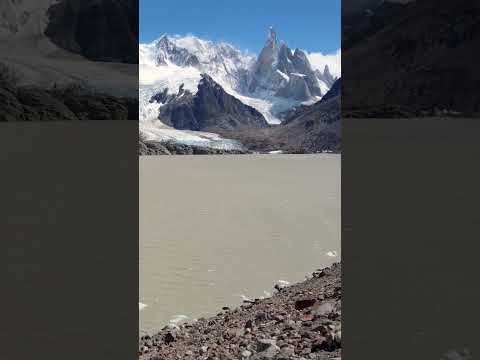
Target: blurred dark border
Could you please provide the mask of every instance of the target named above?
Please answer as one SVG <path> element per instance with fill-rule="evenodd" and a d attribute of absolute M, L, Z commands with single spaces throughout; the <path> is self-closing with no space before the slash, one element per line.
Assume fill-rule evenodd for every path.
<path fill-rule="evenodd" d="M 0 122 L 37 121 L 133 120 L 138 122 L 138 69 L 139 11 L 138 0 L 58 0 L 26 1 L 3 0 L 0 10 Z"/>
<path fill-rule="evenodd" d="M 134 360 L 138 354 L 138 152 L 138 122 L 108 122 L 8 123 L 2 125 L 0 131 L 0 162 L 2 169 L 0 219 L 1 238 L 0 261 L 2 265 L 1 278 L 2 290 L 0 334 L 0 359 L 31 359 L 35 358 L 92 360 L 97 359 Z"/>
<path fill-rule="evenodd" d="M 0 359 L 30 360 L 35 358 L 85 360 L 133 360 L 138 358 L 138 90 L 138 0 L 63 0 L 49 10 L 51 22 L 47 30 L 52 41 L 70 53 L 66 58 L 82 55 L 84 60 L 75 68 L 79 76 L 93 65 L 114 62 L 118 68 L 128 68 L 128 77 L 123 83 L 133 96 L 98 94 L 79 83 L 61 87 L 40 76 L 28 86 L 18 85 L 14 80 L 0 85 L 0 119 L 11 122 L 0 122 L 0 243 L 1 283 Z M 4 57 L 15 58 L 14 47 L 3 47 L 10 39 L 0 39 L 0 63 Z M 58 69 L 45 66 L 41 70 L 49 74 Z M 109 75 L 101 74 L 107 88 L 110 81 Z M 33 55 L 22 60 L 35 62 L 39 59 Z M 24 3 L 5 0 L 20 7 Z"/>
<path fill-rule="evenodd" d="M 475 115 L 478 108 L 478 66 L 472 53 L 480 38 L 479 5 L 474 1 L 460 1 L 456 2 L 421 0 L 406 4 L 388 2 L 343 0 L 342 101 L 344 147 L 342 157 L 342 266 L 343 276 L 342 353 L 344 360 L 363 359 L 455 359 L 462 360 L 478 358 L 480 351 L 476 335 L 480 289 L 478 285 L 480 216 L 478 209 L 480 119 Z"/>

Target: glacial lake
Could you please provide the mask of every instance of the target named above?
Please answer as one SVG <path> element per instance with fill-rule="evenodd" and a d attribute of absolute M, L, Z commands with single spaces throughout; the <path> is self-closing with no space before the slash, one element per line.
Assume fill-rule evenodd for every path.
<path fill-rule="evenodd" d="M 312 155 L 175 156 L 140 157 L 139 282 L 140 333 L 151 333 L 172 322 L 216 315 L 223 306 L 239 306 L 246 297 L 252 299 L 271 295 L 275 283 L 292 283 L 301 281 L 314 270 L 340 260 L 341 188 L 341 156 L 333 154 Z"/>

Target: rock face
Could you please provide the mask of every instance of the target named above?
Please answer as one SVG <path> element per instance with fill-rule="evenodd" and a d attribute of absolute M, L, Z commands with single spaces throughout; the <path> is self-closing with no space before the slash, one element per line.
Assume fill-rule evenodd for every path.
<path fill-rule="evenodd" d="M 0 3 L 0 38 L 16 38 L 16 40 L 20 40 L 28 38 L 39 38 L 43 36 L 45 25 L 48 22 L 46 18 L 46 13 L 51 6 L 57 1 L 55 0 L 24 0 L 20 1 L 16 0 L 2 0 Z"/>
<path fill-rule="evenodd" d="M 305 80 L 305 75 L 297 73 L 291 73 L 289 79 L 287 83 L 284 87 L 279 89 L 276 93 L 276 97 L 277 96 L 288 98 L 292 98 L 296 100 L 302 101 L 308 99 L 312 97 L 310 90 L 306 81 Z"/>
<path fill-rule="evenodd" d="M 199 319 L 195 322 L 183 324 L 177 327 L 168 326 L 155 335 L 142 337 L 139 342 L 139 360 L 202 359 L 270 359 L 275 360 L 314 359 L 321 360 L 341 358 L 342 339 L 341 334 L 341 300 L 342 296 L 341 281 L 341 264 L 335 264 L 330 267 L 314 272 L 311 278 L 301 283 L 287 287 L 276 287 L 277 291 L 271 298 L 253 300 L 235 309 L 224 308 L 221 313 L 208 319 Z M 301 307 L 296 306 L 301 303 Z"/>
<path fill-rule="evenodd" d="M 171 126 L 177 129 L 215 132 L 219 130 L 231 130 L 245 128 L 263 128 L 268 127 L 268 124 L 263 116 L 256 110 L 244 104 L 236 98 L 226 93 L 221 86 L 214 81 L 210 76 L 203 74 L 199 84 L 197 93 L 194 95 L 189 92 L 183 92 L 183 88 L 181 87 L 178 94 L 165 105 L 160 108 L 159 119 L 167 125 Z"/>
<path fill-rule="evenodd" d="M 302 50 L 296 49 L 293 53 L 284 42 L 279 45 L 275 30 L 271 27 L 269 30 L 269 35 L 265 46 L 258 57 L 249 77 L 248 92 L 254 92 L 258 90 L 267 90 L 272 91 L 278 96 L 300 100 L 307 100 L 314 96 L 320 96 L 322 95 L 316 72 L 312 68 L 307 56 Z"/>
<path fill-rule="evenodd" d="M 402 4 L 386 2 L 354 16 L 343 24 L 344 29 L 343 84 L 344 100 L 343 104 L 345 111 L 365 111 L 373 114 L 387 107 L 395 107 L 406 109 L 410 116 L 420 116 L 424 113 L 429 113 L 431 109 L 450 110 L 473 116 L 480 114 L 480 103 L 477 96 L 480 79 L 480 69 L 475 60 L 475 51 L 480 45 L 480 3 L 472 0 L 462 0 L 453 2 L 446 0 L 424 0 Z"/>
<path fill-rule="evenodd" d="M 45 33 L 56 45 L 71 52 L 80 54 L 91 60 L 98 61 L 133 63 L 138 63 L 138 1 L 132 0 L 63 0 L 51 6 L 48 12 L 49 20 Z"/>
<path fill-rule="evenodd" d="M 341 113 L 340 96 L 334 96 L 332 95 L 310 106 L 303 108 L 304 110 L 285 120 L 283 125 L 276 127 L 273 136 L 278 140 L 284 142 L 283 148 L 290 152 L 299 152 L 312 153 L 325 151 L 340 152 L 342 147 L 341 138 Z"/>

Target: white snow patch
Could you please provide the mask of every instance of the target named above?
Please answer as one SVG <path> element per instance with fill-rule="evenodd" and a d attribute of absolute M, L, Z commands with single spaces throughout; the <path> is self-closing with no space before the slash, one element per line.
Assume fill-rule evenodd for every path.
<path fill-rule="evenodd" d="M 298 73 L 291 73 L 291 75 L 301 77 L 308 77 L 304 74 Z"/>
<path fill-rule="evenodd" d="M 290 79 L 288 75 L 277 69 L 278 70 L 276 70 L 278 74 L 282 76 L 282 78 L 286 80 L 287 81 L 291 80 Z"/>

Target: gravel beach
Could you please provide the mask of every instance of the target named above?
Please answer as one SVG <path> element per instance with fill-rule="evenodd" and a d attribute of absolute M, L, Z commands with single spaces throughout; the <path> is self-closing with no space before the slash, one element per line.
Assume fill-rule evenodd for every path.
<path fill-rule="evenodd" d="M 275 294 L 270 298 L 247 301 L 239 307 L 234 309 L 224 307 L 220 313 L 208 319 L 202 318 L 196 321 L 175 326 L 169 325 L 153 336 L 146 335 L 139 339 L 139 359 L 144 360 L 197 359 L 214 360 L 271 359 L 276 360 L 299 359 L 341 359 L 341 264 L 337 263 L 329 267 L 315 271 L 308 279 L 300 283 L 285 287 L 275 284 Z"/>

